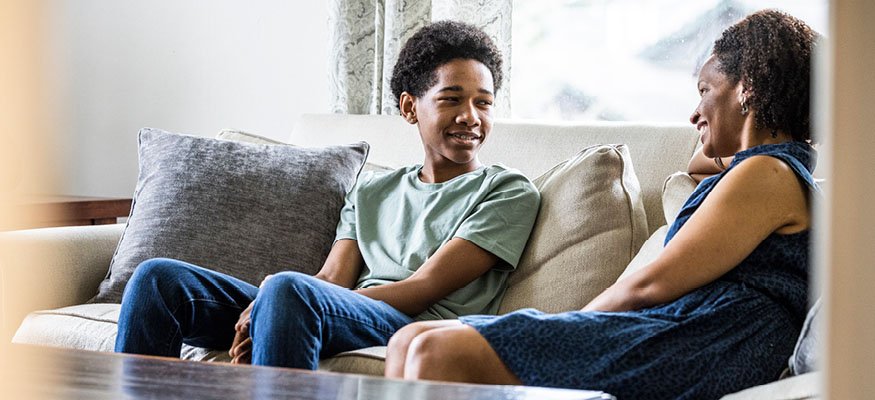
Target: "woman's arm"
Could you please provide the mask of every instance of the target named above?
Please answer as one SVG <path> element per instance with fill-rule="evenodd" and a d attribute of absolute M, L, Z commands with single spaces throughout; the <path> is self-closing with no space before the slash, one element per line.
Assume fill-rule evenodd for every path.
<path fill-rule="evenodd" d="M 724 157 L 719 159 L 723 166 L 724 167 L 719 167 L 717 159 L 707 157 L 702 153 L 702 148 L 698 148 L 695 152 L 688 164 L 688 173 L 697 183 L 708 177 L 722 172 L 732 161 L 734 157 Z"/>
<path fill-rule="evenodd" d="M 385 302 L 400 311 L 411 316 L 415 316 L 425 311 L 428 307 L 444 298 L 451 293 L 473 281 L 485 273 L 499 261 L 498 257 L 467 240 L 459 238 L 453 238 L 444 245 L 415 272 L 408 278 L 398 282 L 358 290 L 359 293 L 368 297 Z"/>
<path fill-rule="evenodd" d="M 788 166 L 776 158 L 765 156 L 755 156 L 738 165 L 721 180 L 702 204 L 665 248 L 658 258 L 640 271 L 613 285 L 587 305 L 583 310 L 616 311 L 634 310 L 672 301 L 691 291 L 715 280 L 736 266 L 745 258 L 769 235 L 775 232 L 782 234 L 794 233 L 807 229 L 811 223 L 806 189 Z"/>
<path fill-rule="evenodd" d="M 332 247 L 328 256 L 323 266 L 315 276 L 317 278 L 347 288 L 351 288 L 355 285 L 364 264 L 362 256 L 356 240 L 346 239 L 342 239 L 336 241 Z"/>

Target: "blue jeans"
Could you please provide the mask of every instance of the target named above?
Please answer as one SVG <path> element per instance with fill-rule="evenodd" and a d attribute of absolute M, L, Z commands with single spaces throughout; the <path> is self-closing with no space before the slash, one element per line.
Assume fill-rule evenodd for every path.
<path fill-rule="evenodd" d="M 347 289 L 298 272 L 284 272 L 274 275 L 261 289 L 238 279 L 177 260 L 157 258 L 148 260 L 140 264 L 127 284 L 121 306 L 115 352 L 179 357 L 182 343 L 212 349 L 229 349 L 235 335 L 234 326 L 243 310 L 254 300 L 250 328 L 253 364 L 317 370 L 319 360 L 342 352 L 366 347 L 384 345 L 395 331 L 413 321 L 410 317 L 383 302 L 371 299 Z"/>

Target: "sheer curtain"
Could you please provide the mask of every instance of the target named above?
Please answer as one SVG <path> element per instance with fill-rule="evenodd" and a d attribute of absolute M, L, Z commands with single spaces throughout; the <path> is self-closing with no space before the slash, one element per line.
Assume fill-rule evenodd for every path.
<path fill-rule="evenodd" d="M 504 56 L 504 81 L 496 99 L 496 116 L 510 116 L 510 65 L 512 0 L 331 0 L 329 7 L 329 94 L 332 112 L 355 114 L 398 114 L 397 105 L 391 92 L 389 81 L 401 45 L 420 28 L 430 22 L 450 19 L 470 23 L 482 29 L 492 37 Z"/>

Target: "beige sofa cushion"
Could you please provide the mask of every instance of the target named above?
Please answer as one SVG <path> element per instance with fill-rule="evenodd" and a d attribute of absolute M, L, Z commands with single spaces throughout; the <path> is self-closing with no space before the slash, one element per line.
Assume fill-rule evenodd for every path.
<path fill-rule="evenodd" d="M 667 226 L 673 224 L 676 217 L 686 201 L 698 185 L 692 177 L 684 172 L 676 172 L 665 179 L 663 186 L 662 202 L 664 214 Z"/>
<path fill-rule="evenodd" d="M 663 208 L 667 224 L 656 230 L 644 244 L 638 253 L 629 264 L 623 273 L 617 280 L 623 279 L 652 262 L 659 254 L 662 250 L 668 228 L 669 225 L 674 223 L 676 217 L 686 200 L 695 189 L 697 184 L 687 173 L 681 172 L 676 172 L 666 179 L 663 186 Z"/>
<path fill-rule="evenodd" d="M 639 270 L 654 260 L 662 250 L 668 228 L 668 225 L 664 225 L 651 235 L 643 245 L 640 250 L 628 265 L 623 272 L 618 278 L 617 281 L 624 279 L 635 272 Z"/>
<path fill-rule="evenodd" d="M 498 312 L 505 313 L 521 308 L 532 307 L 547 312 L 558 312 L 579 309 L 615 281 L 647 237 L 647 223 L 638 180 L 625 145 L 600 145 L 587 148 L 534 180 L 541 194 L 541 206 L 534 228 L 516 271 L 508 278 L 508 289 Z"/>

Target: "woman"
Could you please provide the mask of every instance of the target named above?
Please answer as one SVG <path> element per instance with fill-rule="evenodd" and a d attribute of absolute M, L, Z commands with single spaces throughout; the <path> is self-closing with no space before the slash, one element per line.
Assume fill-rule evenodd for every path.
<path fill-rule="evenodd" d="M 453 21 L 427 25 L 408 40 L 401 52 L 392 76 L 392 88 L 404 119 L 417 126 L 425 152 L 423 164 L 387 172 L 363 173 L 348 195 L 337 229 L 336 240 L 320 272 L 314 277 L 286 271 L 264 280 L 260 287 L 177 260 L 149 259 L 136 269 L 123 297 L 115 351 L 179 357 L 181 344 L 229 350 L 234 361 L 263 365 L 316 369 L 320 359 L 357 348 L 384 345 L 397 329 L 416 320 L 449 318 L 476 313 L 496 313 L 507 275 L 516 266 L 538 210 L 539 194 L 522 174 L 499 165 L 483 166 L 478 159 L 479 150 L 491 133 L 494 94 L 501 84 L 501 55 L 490 39 L 479 29 Z"/>
<path fill-rule="evenodd" d="M 787 362 L 807 309 L 809 231 L 811 224 L 809 192 L 818 190 L 811 177 L 815 154 L 810 145 L 809 90 L 811 53 L 817 36 L 805 23 L 782 12 L 767 10 L 753 14 L 726 30 L 716 42 L 712 54 L 700 71 L 698 89 L 702 99 L 690 119 L 700 132 L 705 157 L 735 157 L 722 172 L 703 181 L 688 200 L 667 235 L 666 245 L 659 257 L 645 268 L 608 288 L 580 311 L 552 315 L 525 309 L 502 316 L 468 316 L 456 321 L 420 322 L 403 328 L 390 339 L 386 376 L 499 384 L 518 384 L 603 390 L 623 399 L 681 398 L 698 399 L 711 398 L 776 379 Z"/>

